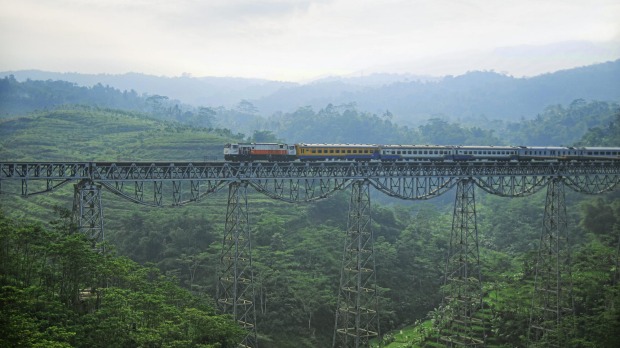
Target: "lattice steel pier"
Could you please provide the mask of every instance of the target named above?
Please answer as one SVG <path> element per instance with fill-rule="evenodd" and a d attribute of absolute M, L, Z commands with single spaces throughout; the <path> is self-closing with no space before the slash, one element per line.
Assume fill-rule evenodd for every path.
<path fill-rule="evenodd" d="M 536 267 L 535 285 L 533 294 L 528 335 L 529 341 L 533 344 L 544 340 L 545 347 L 565 347 L 568 339 L 568 332 L 562 328 L 564 318 L 573 313 L 570 248 L 568 232 L 564 185 L 562 178 L 555 178 L 548 183 L 547 190 L 543 226 L 541 234 Z"/>
<path fill-rule="evenodd" d="M 223 313 L 231 315 L 247 332 L 240 346 L 253 348 L 258 347 L 256 333 L 256 319 L 254 295 L 254 280 L 252 266 L 251 243 L 251 236 L 248 215 L 247 190 L 247 183 L 241 182 L 234 182 L 229 185 L 228 200 L 225 229 L 220 260 L 217 293 L 217 302 Z"/>
<path fill-rule="evenodd" d="M 483 299 L 478 240 L 477 219 L 475 205 L 475 185 L 473 179 L 465 179 L 458 182 L 454 207 L 449 252 L 447 258 L 443 291 L 445 295 L 443 306 L 444 311 L 448 314 L 449 320 L 441 330 L 440 340 L 451 346 L 467 346 L 471 347 L 484 345 L 485 335 L 485 326 L 483 320 L 476 316 L 483 307 Z"/>
<path fill-rule="evenodd" d="M 373 240 L 371 225 L 371 217 L 369 187 L 368 181 L 359 181 L 353 182 L 348 217 L 347 229 L 345 238 L 337 307 L 336 311 L 333 347 L 348 348 L 366 347 L 371 339 L 379 335 L 379 327 Z"/>
<path fill-rule="evenodd" d="M 97 185 L 87 180 L 83 180 L 74 186 L 73 213 L 73 221 L 77 227 L 79 232 L 87 236 L 92 243 L 93 248 L 103 250 L 102 243 L 104 240 L 104 223 L 103 208 L 101 198 L 101 185 Z"/>

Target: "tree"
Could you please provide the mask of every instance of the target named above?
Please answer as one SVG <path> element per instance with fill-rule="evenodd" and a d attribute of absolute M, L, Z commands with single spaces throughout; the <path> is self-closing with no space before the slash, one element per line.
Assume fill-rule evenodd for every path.
<path fill-rule="evenodd" d="M 0 271 L 0 346 L 15 347 L 106 347 L 110 346 L 235 347 L 245 333 L 231 318 L 215 314 L 211 301 L 203 297 L 197 297 L 178 286 L 153 266 L 141 266 L 126 258 L 95 252 L 84 235 L 76 233 L 70 224 L 55 223 L 52 231 L 35 224 L 18 223 L 9 219 L 0 210 Z"/>
<path fill-rule="evenodd" d="M 249 115 L 255 114 L 259 111 L 258 110 L 250 101 L 243 99 L 237 105 L 237 110 L 238 110 L 244 113 L 251 114 Z"/>
<path fill-rule="evenodd" d="M 272 131 L 266 130 L 255 130 L 251 139 L 250 140 L 251 142 L 262 143 L 276 143 L 281 141 L 274 135 Z"/>

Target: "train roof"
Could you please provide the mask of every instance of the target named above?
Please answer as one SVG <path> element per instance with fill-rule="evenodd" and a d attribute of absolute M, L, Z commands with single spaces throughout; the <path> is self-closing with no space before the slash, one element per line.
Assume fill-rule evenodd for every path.
<path fill-rule="evenodd" d="M 482 146 L 464 145 L 458 145 L 460 146 L 455 146 L 455 148 L 468 149 L 515 149 L 520 148 L 517 146 L 502 145 L 498 146 L 486 145 Z"/>
<path fill-rule="evenodd" d="M 404 144 L 406 145 L 401 144 L 399 145 L 388 144 L 384 145 L 381 145 L 381 147 L 388 148 L 451 148 L 455 146 L 449 145 L 439 145 L 419 144 Z"/>
<path fill-rule="evenodd" d="M 375 148 L 379 146 L 380 145 L 370 144 L 319 144 L 321 143 L 315 144 L 300 143 L 296 145 L 302 146 L 317 147 L 366 147 L 371 148 L 369 147 Z"/>

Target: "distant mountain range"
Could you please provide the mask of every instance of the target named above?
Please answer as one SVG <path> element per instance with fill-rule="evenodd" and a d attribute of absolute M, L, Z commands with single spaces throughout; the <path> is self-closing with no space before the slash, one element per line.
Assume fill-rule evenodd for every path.
<path fill-rule="evenodd" d="M 316 109 L 324 108 L 328 104 L 338 105 L 355 103 L 358 109 L 379 114 L 390 112 L 395 120 L 406 123 L 414 123 L 434 117 L 456 120 L 479 119 L 483 118 L 507 120 L 522 118 L 532 118 L 547 106 L 560 104 L 566 105 L 577 99 L 620 102 L 620 60 L 555 72 L 527 78 L 517 78 L 492 71 L 474 71 L 458 76 L 435 77 L 393 74 L 377 74 L 355 77 L 331 77 L 303 84 L 255 79 L 220 77 L 163 77 L 133 73 L 118 75 L 98 74 L 59 73 L 31 70 L 1 72 L 0 77 L 12 75 L 19 81 L 30 80 L 59 80 L 71 82 L 81 86 L 106 85 L 120 90 L 135 91 L 139 94 L 154 95 L 163 95 L 189 105 L 234 108 L 241 100 L 249 101 L 261 116 L 269 116 L 277 112 L 291 112 L 301 107 L 310 106 Z"/>

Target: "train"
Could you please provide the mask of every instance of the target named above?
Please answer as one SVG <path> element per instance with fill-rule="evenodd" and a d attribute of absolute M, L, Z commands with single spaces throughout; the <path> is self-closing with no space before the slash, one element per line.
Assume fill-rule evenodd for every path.
<path fill-rule="evenodd" d="M 620 160 L 620 148 L 614 147 L 551 147 L 529 146 L 468 146 L 446 145 L 386 145 L 364 144 L 311 144 L 299 143 L 295 144 L 275 143 L 229 143 L 224 146 L 224 157 L 226 161 L 241 162 L 266 161 L 274 162 L 303 161 L 366 161 L 403 162 L 444 162 L 467 161 L 592 161 L 616 161 Z"/>

